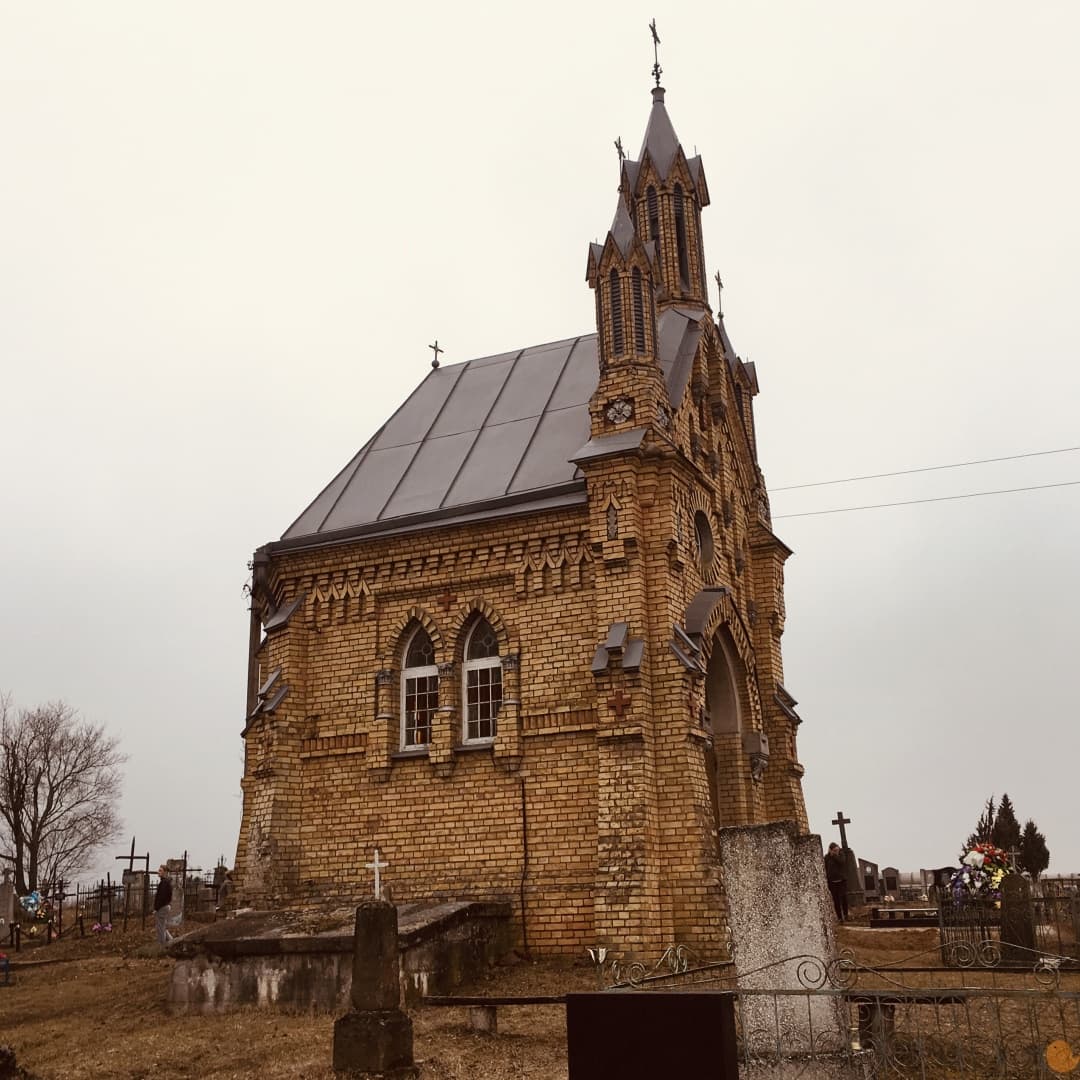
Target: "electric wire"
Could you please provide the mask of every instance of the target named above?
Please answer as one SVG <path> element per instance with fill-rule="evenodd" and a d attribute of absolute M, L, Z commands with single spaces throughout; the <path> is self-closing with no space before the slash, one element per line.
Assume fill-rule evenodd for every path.
<path fill-rule="evenodd" d="M 815 487 L 825 486 L 920 473 L 965 467 L 976 465 L 1059 454 L 1080 450 L 1080 445 L 1050 450 L 1023 453 L 998 457 L 915 468 L 815 482 L 810 482 L 770 488 L 771 493 Z"/>
<path fill-rule="evenodd" d="M 1005 489 L 1001 489 L 944 496 L 849 507 L 842 507 L 822 510 L 773 515 L 772 520 L 853 512 L 877 509 L 975 498 L 981 497 L 1080 485 L 1080 480 L 1070 481 Z"/>

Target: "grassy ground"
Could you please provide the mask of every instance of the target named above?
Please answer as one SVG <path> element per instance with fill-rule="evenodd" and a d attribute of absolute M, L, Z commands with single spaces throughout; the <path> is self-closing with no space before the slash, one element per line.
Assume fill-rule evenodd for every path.
<path fill-rule="evenodd" d="M 19 1063 L 40 1080 L 80 1080 L 194 1077 L 331 1080 L 332 1015 L 290 1015 L 252 1010 L 223 1016 L 172 1016 L 166 1011 L 165 995 L 170 962 L 153 955 L 152 931 L 133 929 L 99 937 L 67 938 L 46 948 L 26 949 L 18 957 L 15 986 L 0 989 L 0 1042 L 14 1045 Z M 470 1032 L 464 1010 L 440 1008 L 414 1009 L 415 1052 L 422 1080 L 566 1080 L 565 1010 L 544 1005 L 500 1010 L 498 1035 L 493 1037 Z M 565 962 L 522 963 L 494 969 L 484 981 L 461 991 L 480 994 L 548 994 L 595 989 L 595 977 L 588 965 Z M 884 965 L 933 947 L 935 931 L 904 930 L 872 932 L 855 926 L 840 928 L 841 945 L 853 948 L 860 961 Z"/>

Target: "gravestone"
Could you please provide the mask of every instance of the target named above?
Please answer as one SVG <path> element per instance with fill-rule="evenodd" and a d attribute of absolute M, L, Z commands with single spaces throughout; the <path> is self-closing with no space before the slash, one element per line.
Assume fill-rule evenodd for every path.
<path fill-rule="evenodd" d="M 3 878 L 0 882 L 0 926 L 8 926 L 14 921 L 14 887 L 11 881 L 11 874 L 9 869 L 5 867 L 2 871 Z"/>
<path fill-rule="evenodd" d="M 1034 963 L 1036 943 L 1030 884 L 1019 874 L 1007 874 L 1001 882 L 1002 899 L 1000 933 L 1003 961 L 1015 963 Z"/>
<path fill-rule="evenodd" d="M 772 824 L 724 828 L 718 833 L 739 989 L 801 991 L 826 985 L 835 953 L 833 906 L 822 868 L 820 837 L 800 835 L 794 822 L 785 821 Z M 767 1052 L 781 1040 L 789 1053 L 840 1048 L 847 1028 L 839 996 L 795 994 L 745 995 L 740 1004 L 743 1038 L 750 1052 Z"/>
<path fill-rule="evenodd" d="M 656 1080 L 663 1077 L 709 1077 L 718 1080 L 739 1080 L 733 993 L 727 992 L 611 991 L 566 995 L 568 1070 L 569 1080 Z"/>
<path fill-rule="evenodd" d="M 864 894 L 863 902 L 869 904 L 874 902 L 878 899 L 880 892 L 880 881 L 878 867 L 876 863 L 860 858 L 858 862 L 859 872 Z"/>
<path fill-rule="evenodd" d="M 352 1010 L 334 1023 L 333 1068 L 352 1076 L 380 1077 L 386 1080 L 403 1080 L 419 1076 L 413 1061 L 413 1033 L 411 1021 L 399 1007 L 400 989 L 397 912 L 392 904 L 379 900 L 362 903 L 356 911 L 351 997 Z"/>
<path fill-rule="evenodd" d="M 893 867 L 885 867 L 882 871 L 882 878 L 886 894 L 890 896 L 894 899 L 898 899 L 899 889 L 899 872 L 897 868 Z"/>

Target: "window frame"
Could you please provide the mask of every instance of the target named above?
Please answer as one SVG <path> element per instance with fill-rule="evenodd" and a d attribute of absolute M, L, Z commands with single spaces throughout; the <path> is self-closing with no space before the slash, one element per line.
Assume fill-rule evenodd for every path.
<path fill-rule="evenodd" d="M 434 716 L 439 706 L 439 668 L 436 664 L 407 667 L 406 662 L 414 641 L 418 634 L 426 634 L 434 652 L 434 645 L 424 626 L 418 626 L 406 641 L 402 654 L 400 684 L 399 751 L 404 752 L 416 752 L 427 751 L 430 747 Z M 436 704 L 430 711 L 430 716 L 427 728 L 428 739 L 424 742 L 408 742 L 408 720 L 406 704 L 408 696 L 407 688 L 409 680 L 430 679 L 435 678 L 435 688 Z M 431 693 L 429 686 L 425 693 Z"/>
<path fill-rule="evenodd" d="M 461 736 L 463 745 L 490 745 L 494 743 L 498 732 L 498 718 L 503 699 L 502 662 L 498 652 L 493 656 L 484 657 L 476 659 L 468 659 L 470 648 L 475 634 L 480 627 L 486 625 L 496 639 L 496 647 L 498 647 L 498 637 L 497 633 L 486 618 L 480 617 L 474 622 L 464 643 L 462 669 L 462 717 Z M 492 715 L 485 719 L 491 722 L 492 735 L 471 737 L 469 733 L 470 722 L 469 673 L 492 669 L 498 670 L 499 698 Z M 478 717 L 476 722 L 478 726 L 486 721 Z"/>

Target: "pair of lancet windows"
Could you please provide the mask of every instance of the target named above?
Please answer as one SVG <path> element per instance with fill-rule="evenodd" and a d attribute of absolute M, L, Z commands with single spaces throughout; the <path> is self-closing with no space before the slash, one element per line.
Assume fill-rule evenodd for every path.
<path fill-rule="evenodd" d="M 502 673 L 497 636 L 487 619 L 479 618 L 470 629 L 463 651 L 462 688 L 462 740 L 466 743 L 484 743 L 495 739 L 498 713 L 502 702 Z M 439 672 L 431 639 L 424 627 L 417 627 L 405 647 L 402 672 L 401 744 L 404 749 L 422 748 L 430 744 L 434 715 L 439 706 Z"/>
<path fill-rule="evenodd" d="M 640 356 L 646 352 L 645 285 L 643 277 L 639 268 L 634 266 L 631 277 L 631 297 L 633 321 L 632 327 L 634 350 Z M 612 317 L 612 339 L 613 355 L 622 355 L 626 350 L 622 301 L 622 282 L 617 271 L 612 269 L 609 276 L 609 289 Z"/>

